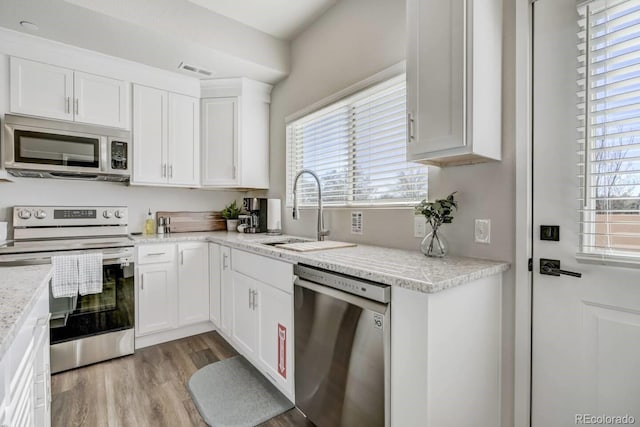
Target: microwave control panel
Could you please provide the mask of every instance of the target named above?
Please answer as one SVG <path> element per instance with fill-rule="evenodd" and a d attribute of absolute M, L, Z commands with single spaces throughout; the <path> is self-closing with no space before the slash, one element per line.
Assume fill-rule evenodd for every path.
<path fill-rule="evenodd" d="M 111 155 L 111 169 L 116 170 L 128 170 L 128 161 L 127 157 L 128 147 L 128 143 L 121 141 L 111 141 L 110 153 Z"/>

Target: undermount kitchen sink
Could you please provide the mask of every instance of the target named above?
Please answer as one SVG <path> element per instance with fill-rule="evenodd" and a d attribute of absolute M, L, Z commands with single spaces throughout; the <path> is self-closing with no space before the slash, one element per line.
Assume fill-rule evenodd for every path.
<path fill-rule="evenodd" d="M 301 243 L 314 241 L 309 239 L 293 238 L 286 238 L 288 239 L 283 239 L 275 241 L 262 243 L 260 244 L 271 246 L 284 245 L 282 244 Z"/>
<path fill-rule="evenodd" d="M 354 243 L 324 240 L 320 241 L 293 238 L 280 241 L 264 243 L 263 244 L 279 248 L 299 252 L 307 252 L 324 250 L 329 249 L 334 249 L 357 246 L 358 245 Z"/>

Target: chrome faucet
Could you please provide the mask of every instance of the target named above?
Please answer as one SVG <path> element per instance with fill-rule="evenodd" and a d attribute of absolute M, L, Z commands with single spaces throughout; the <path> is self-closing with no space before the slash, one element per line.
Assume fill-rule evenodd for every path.
<path fill-rule="evenodd" d="M 316 173 L 308 169 L 302 169 L 296 176 L 294 181 L 293 194 L 294 201 L 293 204 L 293 219 L 296 220 L 299 218 L 297 196 L 297 186 L 300 176 L 307 173 L 314 177 L 317 183 L 318 191 L 318 209 L 317 232 L 317 241 L 323 241 L 325 237 L 329 235 L 330 231 L 324 228 L 324 218 L 322 200 L 322 193 L 320 180 Z"/>

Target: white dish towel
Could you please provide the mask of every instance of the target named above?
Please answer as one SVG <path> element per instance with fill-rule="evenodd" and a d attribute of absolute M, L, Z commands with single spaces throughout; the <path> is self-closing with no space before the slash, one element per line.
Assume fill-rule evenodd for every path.
<path fill-rule="evenodd" d="M 52 256 L 51 260 L 54 272 L 53 275 L 51 285 L 52 294 L 54 298 L 73 297 L 77 295 L 79 290 L 78 255 L 66 255 L 62 256 Z"/>
<path fill-rule="evenodd" d="M 78 263 L 79 285 L 79 292 L 81 296 L 92 294 L 102 293 L 103 287 L 103 257 L 101 252 L 96 252 L 79 255 Z"/>

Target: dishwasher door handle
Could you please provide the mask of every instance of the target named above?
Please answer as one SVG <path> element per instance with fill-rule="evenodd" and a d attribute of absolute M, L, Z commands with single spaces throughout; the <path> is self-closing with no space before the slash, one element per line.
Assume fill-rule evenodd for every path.
<path fill-rule="evenodd" d="M 308 289 L 317 293 L 325 295 L 348 303 L 356 306 L 382 314 L 386 313 L 388 309 L 388 304 L 381 303 L 348 293 L 342 291 L 331 287 L 315 283 L 298 277 L 293 285 Z"/>

